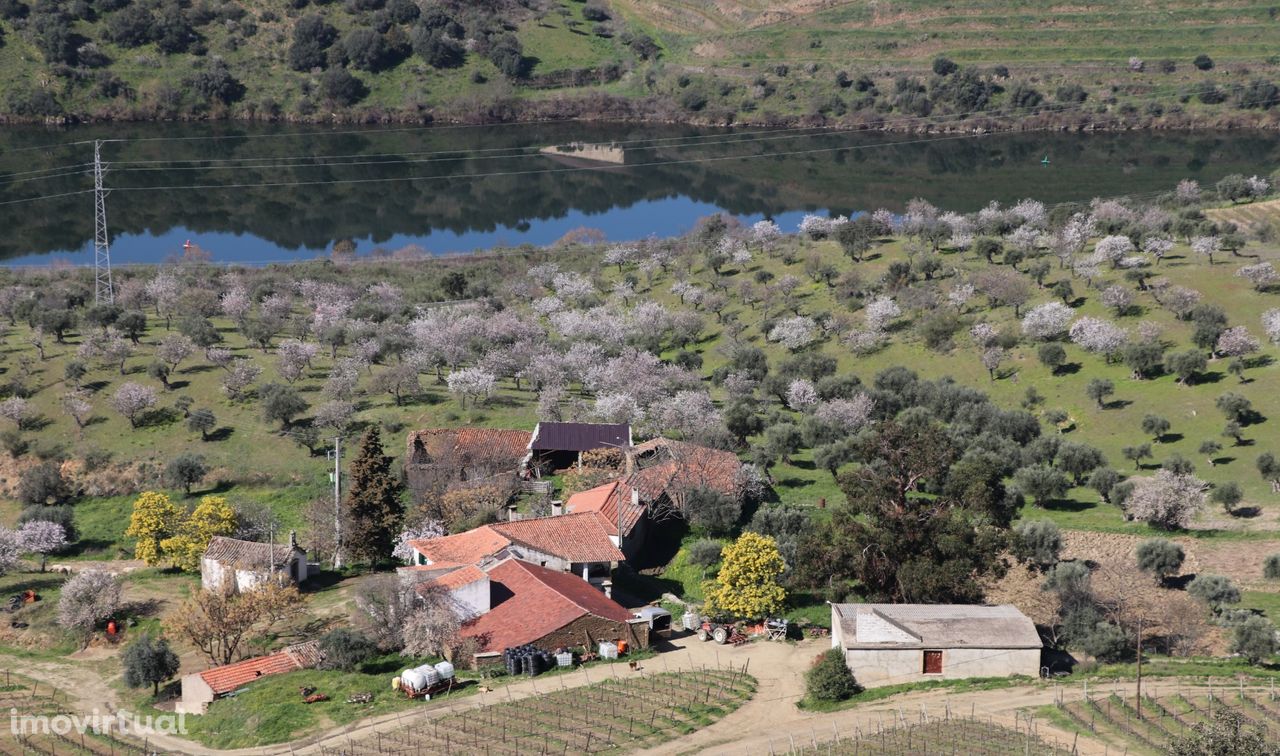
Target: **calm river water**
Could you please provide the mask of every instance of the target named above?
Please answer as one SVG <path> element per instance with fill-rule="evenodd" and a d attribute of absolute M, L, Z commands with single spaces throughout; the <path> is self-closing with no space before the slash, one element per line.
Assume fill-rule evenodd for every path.
<path fill-rule="evenodd" d="M 1044 133 L 954 137 L 917 137 L 794 130 L 724 130 L 605 124 L 536 124 L 471 127 L 333 129 L 215 124 L 126 124 L 53 131 L 36 128 L 6 128 L 0 136 L 0 261 L 7 264 L 92 263 L 92 187 L 92 143 L 94 139 L 115 140 L 103 144 L 113 263 L 156 262 L 177 254 L 188 239 L 210 253 L 215 261 L 257 263 L 306 259 L 325 254 L 336 239 L 353 239 L 359 255 L 416 245 L 432 253 L 462 252 L 500 245 L 546 244 L 579 227 L 596 228 L 612 241 L 682 233 L 707 214 L 722 210 L 750 222 L 768 216 L 790 231 L 806 212 L 841 214 L 884 207 L 899 211 L 911 197 L 923 197 L 946 209 L 972 211 L 992 200 L 1007 202 L 1030 196 L 1050 204 L 1167 190 L 1183 177 L 1209 184 L 1228 173 L 1269 173 L 1280 158 L 1280 134 L 1244 132 L 1073 134 Z M 538 154 L 538 148 L 574 142 L 616 144 L 624 165 L 586 164 Z"/>

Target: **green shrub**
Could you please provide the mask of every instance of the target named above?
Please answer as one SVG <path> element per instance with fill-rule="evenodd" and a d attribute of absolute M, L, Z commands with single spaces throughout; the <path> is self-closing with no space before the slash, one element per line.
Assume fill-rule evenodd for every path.
<path fill-rule="evenodd" d="M 807 697 L 816 701 L 841 701 L 849 698 L 861 690 L 848 666 L 840 649 L 833 648 L 820 655 L 805 676 Z"/>
<path fill-rule="evenodd" d="M 1240 655 L 1253 664 L 1258 664 L 1274 655 L 1277 651 L 1276 629 L 1269 620 L 1262 616 L 1252 615 L 1235 627 L 1231 645 L 1231 651 Z"/>
<path fill-rule="evenodd" d="M 348 628 L 338 628 L 328 632 L 319 639 L 319 649 L 324 656 L 318 668 L 333 670 L 354 671 L 358 665 L 367 660 L 377 653 L 376 645 L 362 633 Z"/>
<path fill-rule="evenodd" d="M 1264 577 L 1268 579 L 1280 579 L 1280 553 L 1269 556 L 1264 562 L 1263 571 Z"/>

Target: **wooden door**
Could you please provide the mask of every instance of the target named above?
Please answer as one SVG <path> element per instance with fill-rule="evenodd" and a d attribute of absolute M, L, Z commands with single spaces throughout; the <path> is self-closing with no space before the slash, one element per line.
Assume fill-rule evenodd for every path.
<path fill-rule="evenodd" d="M 943 652 L 939 650 L 925 650 L 923 658 L 923 672 L 926 674 L 941 674 L 943 670 L 942 666 L 943 658 Z"/>

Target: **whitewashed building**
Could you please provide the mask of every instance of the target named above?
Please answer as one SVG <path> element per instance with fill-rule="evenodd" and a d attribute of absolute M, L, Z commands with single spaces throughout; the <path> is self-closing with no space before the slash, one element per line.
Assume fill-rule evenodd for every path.
<path fill-rule="evenodd" d="M 1002 677 L 1017 675 L 1038 677 L 1041 666 L 1042 641 L 1032 621 L 1012 606 L 881 604 L 832 604 L 832 646 L 842 650 L 846 663 L 860 684 L 867 687 L 939 679 Z"/>
<path fill-rule="evenodd" d="M 285 584 L 300 584 L 308 578 L 308 565 L 305 551 L 297 545 L 295 533 L 291 532 L 288 544 L 275 545 L 218 536 L 212 538 L 201 560 L 202 587 L 206 590 L 223 590 L 230 584 L 235 592 L 246 591 L 267 580 L 275 580 Z"/>

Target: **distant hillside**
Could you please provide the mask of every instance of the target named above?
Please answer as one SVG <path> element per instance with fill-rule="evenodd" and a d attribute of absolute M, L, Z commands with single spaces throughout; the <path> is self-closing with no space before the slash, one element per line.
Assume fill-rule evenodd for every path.
<path fill-rule="evenodd" d="M 1276 9 L 1234 0 L 1204 4 L 1189 0 L 1139 5 L 1110 0 L 1074 7 L 1033 0 L 1015 4 L 990 0 L 867 2 L 820 0 L 261 0 L 0 0 L 0 118 L 32 121 L 214 118 L 383 121 L 623 118 L 719 123 L 794 122 L 915 129 L 925 117 L 936 127 L 996 129 L 1033 123 L 1048 127 L 1277 124 L 1270 112 L 1280 99 L 1274 42 L 1280 23 Z"/>

